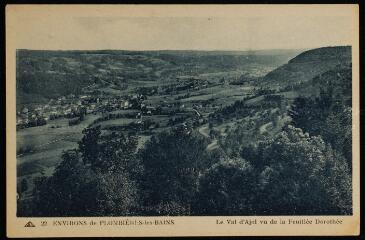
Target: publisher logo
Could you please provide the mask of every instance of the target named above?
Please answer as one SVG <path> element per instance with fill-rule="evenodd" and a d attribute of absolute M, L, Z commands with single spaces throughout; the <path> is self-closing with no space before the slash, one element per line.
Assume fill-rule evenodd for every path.
<path fill-rule="evenodd" d="M 30 221 L 23 227 L 35 227 L 35 225 Z"/>

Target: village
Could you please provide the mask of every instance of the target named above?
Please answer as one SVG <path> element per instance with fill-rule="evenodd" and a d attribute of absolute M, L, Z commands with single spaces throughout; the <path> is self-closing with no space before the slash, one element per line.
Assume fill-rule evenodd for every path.
<path fill-rule="evenodd" d="M 57 99 L 51 99 L 47 104 L 31 109 L 24 107 L 21 111 L 17 112 L 17 126 L 19 129 L 44 125 L 49 121 L 60 118 L 66 118 L 70 119 L 70 125 L 73 119 L 78 118 L 82 121 L 83 116 L 87 114 L 92 114 L 103 113 L 117 110 L 128 109 L 132 109 L 140 108 L 145 111 L 146 114 L 151 114 L 156 108 L 150 106 L 146 106 L 142 103 L 145 97 L 139 94 L 130 95 L 126 97 L 120 97 L 116 96 L 110 97 L 97 97 L 90 95 L 84 95 L 76 96 L 72 94 L 60 97 Z"/>
<path fill-rule="evenodd" d="M 150 120 L 144 121 L 143 116 L 161 115 L 170 116 L 178 115 L 167 120 L 169 125 L 182 124 L 189 116 L 193 116 L 195 121 L 194 125 L 204 123 L 203 116 L 199 111 L 204 107 L 201 103 L 183 103 L 179 100 L 189 97 L 191 92 L 208 87 L 209 81 L 200 81 L 195 78 L 185 80 L 181 80 L 176 84 L 172 84 L 161 87 L 141 87 L 135 90 L 134 93 L 124 94 L 108 94 L 100 91 L 86 90 L 80 95 L 71 94 L 54 99 L 50 99 L 47 104 L 30 107 L 22 107 L 17 113 L 17 130 L 21 129 L 40 126 L 48 124 L 54 120 L 63 118 L 67 119 L 70 126 L 78 124 L 83 121 L 86 115 L 92 114 L 101 116 L 93 122 L 94 124 L 102 121 L 124 117 L 136 119 L 130 126 L 142 125 L 147 124 L 149 129 L 159 127 L 159 123 L 151 124 Z M 147 101 L 148 98 L 159 98 L 159 95 L 166 95 L 157 102 L 153 101 Z M 171 97 L 178 93 L 187 93 L 176 97 Z"/>

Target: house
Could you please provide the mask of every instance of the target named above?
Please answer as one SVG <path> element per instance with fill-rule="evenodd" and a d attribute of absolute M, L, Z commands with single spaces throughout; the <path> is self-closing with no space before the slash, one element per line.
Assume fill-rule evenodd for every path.
<path fill-rule="evenodd" d="M 131 105 L 129 101 L 127 100 L 123 102 L 122 101 L 121 107 L 125 109 L 129 109 L 127 108 L 131 107 Z"/>

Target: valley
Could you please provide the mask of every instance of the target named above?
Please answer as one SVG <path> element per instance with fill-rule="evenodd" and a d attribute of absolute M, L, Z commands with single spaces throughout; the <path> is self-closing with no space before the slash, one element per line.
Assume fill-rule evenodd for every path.
<path fill-rule="evenodd" d="M 156 137 L 178 130 L 190 135 L 197 134 L 204 144 L 204 154 L 209 156 L 208 162 L 201 163 L 207 168 L 214 166 L 223 158 L 237 158 L 241 153 L 244 158 L 245 150 L 253 146 L 257 147 L 259 142 L 273 139 L 293 123 L 291 112 L 296 100 L 300 98 L 317 99 L 322 94 L 321 89 L 325 89 L 329 86 L 347 102 L 351 100 L 351 80 L 351 58 L 350 47 L 316 49 L 307 51 L 299 50 L 233 52 L 165 51 L 138 52 L 124 51 L 42 51 L 18 50 L 17 55 L 17 174 L 18 186 L 26 180 L 28 187 L 22 194 L 22 199 L 28 201 L 33 198 L 34 180 L 39 178 L 52 176 L 61 163 L 65 153 L 79 149 L 87 134 L 87 129 L 100 129 L 101 145 L 110 141 L 117 141 L 119 134 L 135 137 L 137 143 L 133 154 L 139 158 L 141 153 Z"/>

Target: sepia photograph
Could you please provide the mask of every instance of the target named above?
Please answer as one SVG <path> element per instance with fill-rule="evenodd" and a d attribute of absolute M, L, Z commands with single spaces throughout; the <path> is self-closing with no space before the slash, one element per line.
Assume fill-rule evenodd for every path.
<path fill-rule="evenodd" d="M 12 90 L 11 143 L 13 150 L 11 162 L 12 189 L 10 198 L 13 204 L 12 217 L 35 227 L 50 225 L 57 227 L 57 221 L 31 221 L 31 219 L 54 218 L 66 220 L 68 225 L 84 225 L 80 219 L 119 217 L 128 223 L 104 222 L 104 225 L 179 225 L 174 217 L 210 217 L 223 216 L 222 225 L 255 224 L 261 216 L 285 218 L 288 225 L 308 225 L 310 220 L 318 229 L 331 224 L 332 231 L 344 222 L 341 217 L 353 219 L 353 229 L 358 229 L 359 126 L 358 121 L 358 10 L 354 5 L 304 6 L 249 6 L 214 6 L 144 6 L 88 7 L 78 13 L 67 6 L 20 6 L 7 7 L 7 34 L 15 40 L 8 44 L 7 60 L 11 62 L 11 77 L 6 76 Z M 249 216 L 252 222 L 240 221 L 230 216 Z M 215 219 L 209 227 L 213 228 L 221 222 Z M 209 231 L 200 229 L 202 235 L 209 235 Z M 214 7 L 223 10 L 221 14 L 213 11 Z"/>

